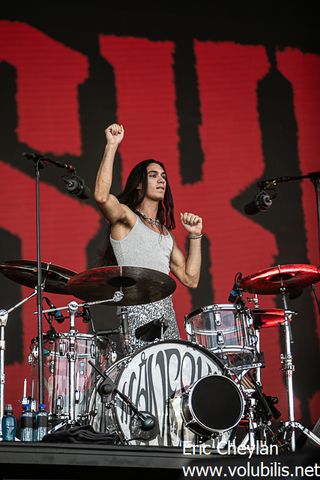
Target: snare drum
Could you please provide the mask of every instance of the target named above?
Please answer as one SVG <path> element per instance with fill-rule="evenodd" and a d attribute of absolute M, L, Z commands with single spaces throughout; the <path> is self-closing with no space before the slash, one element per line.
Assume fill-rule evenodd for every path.
<path fill-rule="evenodd" d="M 232 365 L 239 365 L 239 363 L 251 363 L 255 356 L 256 336 L 253 327 L 252 317 L 246 310 L 237 305 L 223 304 L 213 304 L 215 305 L 206 306 L 192 312 L 185 317 L 185 329 L 188 336 L 188 340 L 203 346 L 221 358 Z"/>
<path fill-rule="evenodd" d="M 44 334 L 43 341 L 44 398 L 50 420 L 69 418 L 70 378 L 70 345 L 71 333 L 59 333 L 52 336 Z M 75 332 L 74 363 L 74 383 L 75 387 L 74 398 L 75 419 L 81 419 L 87 416 L 88 401 L 96 384 L 96 372 L 88 362 L 90 359 L 100 370 L 104 371 L 112 365 L 113 357 L 112 346 L 108 338 Z M 31 383 L 33 387 L 32 398 L 38 398 L 38 358 L 39 348 L 38 336 L 32 340 L 28 361 L 31 366 Z"/>

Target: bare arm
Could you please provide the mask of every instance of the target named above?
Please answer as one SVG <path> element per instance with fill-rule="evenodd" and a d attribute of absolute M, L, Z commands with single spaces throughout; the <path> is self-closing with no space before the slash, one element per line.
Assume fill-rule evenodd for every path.
<path fill-rule="evenodd" d="M 174 241 L 174 245 L 171 256 L 170 268 L 173 274 L 180 280 L 182 284 L 190 288 L 196 288 L 199 282 L 201 265 L 201 245 L 202 219 L 198 216 L 188 212 L 181 214 L 181 220 L 182 224 L 189 234 L 189 249 L 187 259 Z"/>
<path fill-rule="evenodd" d="M 113 225 L 118 222 L 127 223 L 128 219 L 135 221 L 134 215 L 128 207 L 119 203 L 118 199 L 113 195 L 110 192 L 113 176 L 113 168 L 115 156 L 118 148 L 124 137 L 124 129 L 122 125 L 112 124 L 105 131 L 107 142 L 101 162 L 98 171 L 96 179 L 94 197 L 100 210 L 106 219 Z"/>

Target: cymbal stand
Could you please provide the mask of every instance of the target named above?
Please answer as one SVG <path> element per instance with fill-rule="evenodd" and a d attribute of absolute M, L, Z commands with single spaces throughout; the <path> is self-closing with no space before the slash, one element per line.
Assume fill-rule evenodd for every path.
<path fill-rule="evenodd" d="M 33 293 L 12 307 L 8 310 L 0 309 L 0 439 L 2 436 L 1 420 L 4 414 L 4 408 L 5 386 L 5 328 L 7 324 L 8 318 L 10 313 L 31 298 L 38 294 L 36 290 Z"/>
<path fill-rule="evenodd" d="M 69 348 L 69 352 L 67 352 L 67 357 L 69 365 L 69 400 L 68 404 L 69 418 L 69 423 L 75 423 L 75 402 L 76 398 L 75 381 L 75 365 L 76 357 L 75 340 L 77 331 L 75 329 L 75 318 L 78 307 L 77 302 L 73 301 L 69 303 L 70 321 L 69 337 L 70 339 Z"/>
<path fill-rule="evenodd" d="M 298 422 L 295 421 L 294 402 L 293 374 L 295 367 L 293 363 L 293 357 L 291 349 L 291 345 L 293 342 L 290 319 L 292 312 L 288 310 L 286 295 L 286 287 L 280 287 L 284 309 L 285 317 L 284 323 L 280 326 L 284 329 L 285 343 L 285 353 L 281 355 L 281 363 L 286 376 L 287 392 L 288 406 L 289 420 L 284 423 L 283 433 L 285 441 L 288 433 L 291 451 L 294 452 L 296 448 L 295 430 L 298 428 L 305 434 L 315 443 L 320 446 L 320 439 L 305 427 Z"/>

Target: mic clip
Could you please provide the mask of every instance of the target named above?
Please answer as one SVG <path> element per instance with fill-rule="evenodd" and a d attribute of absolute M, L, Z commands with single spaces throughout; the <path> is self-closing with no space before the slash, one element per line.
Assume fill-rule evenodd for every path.
<path fill-rule="evenodd" d="M 65 183 L 67 191 L 71 194 L 76 196 L 81 199 L 87 199 L 90 197 L 90 193 L 91 193 L 89 189 L 85 184 L 84 180 L 74 172 L 70 175 L 66 175 L 62 177 L 62 178 Z"/>
<path fill-rule="evenodd" d="M 231 303 L 237 303 L 237 302 L 242 300 L 242 290 L 240 286 L 241 284 L 242 277 L 242 273 L 240 272 L 239 272 L 235 275 L 234 284 L 230 293 L 228 300 Z"/>
<path fill-rule="evenodd" d="M 256 195 L 254 200 L 248 204 L 244 208 L 244 212 L 248 215 L 253 215 L 262 212 L 267 211 L 271 207 L 273 199 L 276 198 L 276 193 L 275 189 L 269 188 L 262 188 Z"/>

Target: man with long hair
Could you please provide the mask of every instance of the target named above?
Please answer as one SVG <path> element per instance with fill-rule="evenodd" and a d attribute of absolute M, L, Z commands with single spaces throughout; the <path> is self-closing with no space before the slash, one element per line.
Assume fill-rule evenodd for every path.
<path fill-rule="evenodd" d="M 140 162 L 134 167 L 129 175 L 123 191 L 116 197 L 110 193 L 113 176 L 113 166 L 116 152 L 124 137 L 124 127 L 115 123 L 106 128 L 105 132 L 107 141 L 104 153 L 97 175 L 95 189 L 95 200 L 100 210 L 110 225 L 110 234 L 106 240 L 107 244 L 104 265 L 110 265 L 116 263 L 121 266 L 129 266 L 146 268 L 160 271 L 166 274 L 170 272 L 185 286 L 191 288 L 196 288 L 199 281 L 201 261 L 202 218 L 190 212 L 180 213 L 181 223 L 187 232 L 190 240 L 187 259 L 178 247 L 171 231 L 175 228 L 173 200 L 169 183 L 164 165 L 159 161 L 151 159 Z M 153 320 L 163 318 L 167 325 L 164 335 L 165 338 L 174 339 L 180 338 L 179 332 L 175 317 L 171 296 L 162 300 L 146 304 L 126 307 L 126 312 L 128 323 L 131 352 L 145 344 L 142 340 L 136 339 L 136 329 Z"/>

